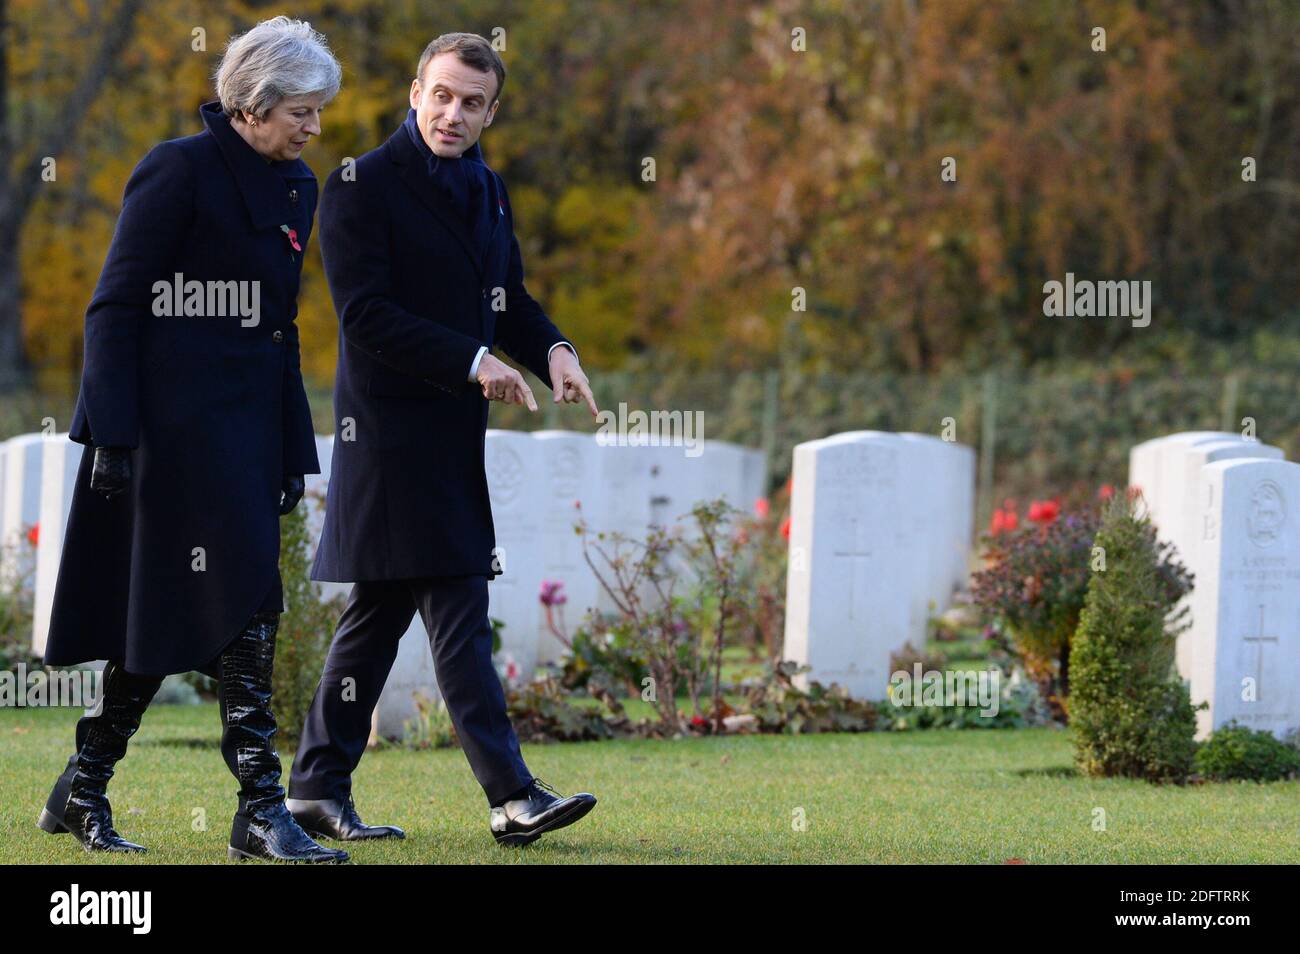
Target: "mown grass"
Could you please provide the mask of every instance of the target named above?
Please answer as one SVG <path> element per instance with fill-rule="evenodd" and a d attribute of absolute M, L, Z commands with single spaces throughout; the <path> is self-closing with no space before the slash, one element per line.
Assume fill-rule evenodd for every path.
<path fill-rule="evenodd" d="M 1074 772 L 1068 734 L 1052 728 L 789 736 L 756 736 L 523 746 L 531 771 L 563 791 L 591 790 L 601 801 L 589 817 L 522 850 L 499 849 L 487 831 L 487 804 L 459 750 L 368 752 L 357 774 L 354 793 L 365 820 L 403 825 L 406 841 L 350 846 L 355 863 L 1001 863 L 1014 857 L 1033 863 L 1293 863 L 1300 859 L 1300 782 L 1158 787 L 1135 781 L 1085 779 Z M 122 835 L 151 847 L 143 857 L 87 855 L 70 836 L 48 836 L 33 821 L 69 752 L 77 710 L 0 710 L 4 796 L 0 801 L 0 863 L 226 863 L 224 850 L 237 789 L 217 749 L 219 721 L 215 704 L 152 707 L 109 789 Z M 287 771 L 292 754 L 280 752 Z"/>

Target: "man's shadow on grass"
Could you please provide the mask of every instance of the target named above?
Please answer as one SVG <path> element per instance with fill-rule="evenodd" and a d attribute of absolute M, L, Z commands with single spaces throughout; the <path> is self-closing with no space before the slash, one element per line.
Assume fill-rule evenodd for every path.
<path fill-rule="evenodd" d="M 1075 766 L 1048 766 L 1039 768 L 1018 769 L 1012 774 L 1025 778 L 1079 778 L 1083 777 Z"/>

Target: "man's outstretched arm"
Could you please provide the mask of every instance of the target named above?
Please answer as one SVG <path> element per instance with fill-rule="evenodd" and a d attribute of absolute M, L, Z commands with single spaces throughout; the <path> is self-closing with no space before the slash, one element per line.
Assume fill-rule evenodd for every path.
<path fill-rule="evenodd" d="M 392 296 L 390 276 L 392 251 L 380 200 L 366 195 L 365 177 L 343 182 L 339 168 L 328 177 L 320 204 L 321 248 L 328 282 L 344 339 L 375 359 L 399 371 L 455 393 L 465 388 L 466 371 L 484 342 L 404 309 Z"/>

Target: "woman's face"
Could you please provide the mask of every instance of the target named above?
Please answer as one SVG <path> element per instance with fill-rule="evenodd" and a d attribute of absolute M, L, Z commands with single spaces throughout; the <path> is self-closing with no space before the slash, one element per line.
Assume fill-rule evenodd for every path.
<path fill-rule="evenodd" d="M 320 114 L 324 107 L 324 94 L 287 97 L 278 102 L 264 117 L 253 124 L 251 113 L 241 113 L 235 127 L 257 152 L 269 161 L 298 159 L 311 136 L 320 135 Z"/>

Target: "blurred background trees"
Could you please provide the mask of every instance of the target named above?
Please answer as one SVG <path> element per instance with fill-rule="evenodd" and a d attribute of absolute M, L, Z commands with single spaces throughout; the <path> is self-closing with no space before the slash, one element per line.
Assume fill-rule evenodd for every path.
<path fill-rule="evenodd" d="M 307 19 L 326 34 L 344 66 L 344 89 L 304 157 L 322 181 L 336 163 L 379 145 L 404 117 L 408 87 L 422 46 L 442 31 L 504 36 L 508 76 L 498 118 L 482 142 L 485 159 L 507 178 L 531 291 L 581 348 L 585 366 L 609 371 L 667 363 L 690 369 L 934 373 L 1086 362 L 1132 367 L 1137 374 L 1210 373 L 1257 358 L 1300 364 L 1295 328 L 1300 252 L 1300 4 L 1277 2 L 923 0 L 683 0 L 621 4 L 582 0 L 300 3 L 105 0 L 0 0 L 4 29 L 0 76 L 0 379 L 72 379 L 80 369 L 82 319 L 108 245 L 128 173 L 154 142 L 202 130 L 196 108 L 212 96 L 211 76 L 228 36 L 282 11 Z M 1127 320 L 1044 318 L 1042 285 L 1072 270 L 1079 278 L 1152 280 L 1156 307 L 1150 328 L 1134 329 Z M 305 267 L 300 319 L 306 373 L 323 386 L 334 372 L 336 324 L 314 242 Z M 55 181 L 39 178 L 44 157 L 57 161 Z M 792 311 L 793 288 L 805 289 L 806 311 Z M 955 160 L 956 181 L 940 179 L 945 156 Z M 1095 27 L 1105 28 L 1106 52 L 1093 50 Z M 1256 181 L 1242 181 L 1245 158 L 1254 159 Z"/>

